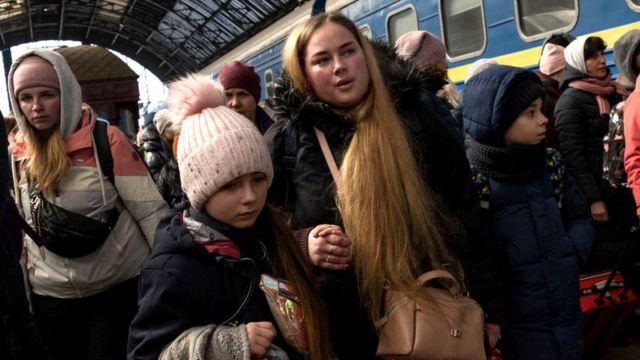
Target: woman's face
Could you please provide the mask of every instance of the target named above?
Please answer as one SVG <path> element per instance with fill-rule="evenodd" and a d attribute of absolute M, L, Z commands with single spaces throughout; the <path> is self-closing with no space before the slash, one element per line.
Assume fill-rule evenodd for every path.
<path fill-rule="evenodd" d="M 334 108 L 343 109 L 351 108 L 360 102 L 368 90 L 370 81 L 367 64 L 363 51 L 353 34 L 341 25 L 329 22 L 317 29 L 310 37 L 304 52 L 304 66 L 306 78 L 318 98 Z"/>
<path fill-rule="evenodd" d="M 205 212 L 210 216 L 222 222 L 237 228 L 246 228 L 251 226 L 255 223 L 265 204 L 267 192 L 269 186 L 267 176 L 261 172 L 256 172 L 243 175 L 232 180 L 219 189 L 204 205 Z"/>
<path fill-rule="evenodd" d="M 504 136 L 506 144 L 535 145 L 540 143 L 545 139 L 547 119 L 541 112 L 542 104 L 542 99 L 538 98 L 526 109 L 519 115 L 513 124 L 509 127 Z"/>
<path fill-rule="evenodd" d="M 50 87 L 31 87 L 20 91 L 18 95 L 18 100 L 21 111 L 28 123 L 32 126 L 42 135 L 50 135 L 60 122 L 60 94 L 58 90 Z"/>
<path fill-rule="evenodd" d="M 586 60 L 586 64 L 587 72 L 589 76 L 599 79 L 604 79 L 607 75 L 607 70 L 606 63 L 603 52 L 597 52 L 597 54 L 587 59 Z"/>

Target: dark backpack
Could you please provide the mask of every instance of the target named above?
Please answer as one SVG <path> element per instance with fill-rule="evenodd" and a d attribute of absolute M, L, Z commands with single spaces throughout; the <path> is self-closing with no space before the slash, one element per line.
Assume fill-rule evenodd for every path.
<path fill-rule="evenodd" d="M 628 187 L 627 176 L 624 166 L 624 158 L 625 144 L 624 133 L 623 110 L 624 102 L 621 102 L 611 110 L 609 125 L 609 130 L 603 140 L 604 149 L 603 164 L 603 178 L 607 181 L 614 187 Z"/>
<path fill-rule="evenodd" d="M 545 163 L 554 191 L 554 196 L 559 208 L 561 207 L 562 199 L 565 188 L 565 169 L 559 152 L 552 148 L 547 148 L 547 154 Z M 472 168 L 472 180 L 480 199 L 480 204 L 483 209 L 489 209 L 490 205 L 490 178 L 485 175 L 476 168 Z"/>

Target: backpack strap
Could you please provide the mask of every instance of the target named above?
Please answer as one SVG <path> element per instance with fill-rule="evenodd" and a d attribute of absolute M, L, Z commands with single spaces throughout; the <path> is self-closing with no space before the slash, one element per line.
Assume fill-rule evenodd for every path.
<path fill-rule="evenodd" d="M 107 130 L 108 128 L 108 124 L 100 120 L 96 120 L 93 131 L 93 136 L 97 151 L 98 159 L 98 165 L 104 176 L 106 176 L 118 195 L 113 208 L 107 218 L 107 223 L 115 225 L 118 219 L 120 213 L 124 210 L 125 206 L 120 197 L 115 182 L 113 157 L 109 143 Z"/>
<path fill-rule="evenodd" d="M 108 124 L 100 120 L 96 120 L 93 131 L 93 135 L 98 155 L 99 165 L 103 173 L 115 188 L 114 169 L 113 171 L 114 164 L 107 132 Z"/>

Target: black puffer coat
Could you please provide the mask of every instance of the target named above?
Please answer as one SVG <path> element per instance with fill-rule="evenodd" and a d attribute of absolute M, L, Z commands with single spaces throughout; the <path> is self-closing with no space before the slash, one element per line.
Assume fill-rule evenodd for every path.
<path fill-rule="evenodd" d="M 142 143 L 141 148 L 144 153 L 144 159 L 154 180 L 157 181 L 157 178 L 161 170 L 171 157 L 171 151 L 168 145 L 162 139 L 154 125 L 150 124 L 142 130 L 141 139 Z"/>
<path fill-rule="evenodd" d="M 398 112 L 405 124 L 414 153 L 424 178 L 438 198 L 441 207 L 460 217 L 474 242 L 470 242 L 462 235 L 451 239 L 448 245 L 459 257 L 469 283 L 471 293 L 477 295 L 481 303 L 498 293 L 493 287 L 500 286 L 492 266 L 491 256 L 485 244 L 486 236 L 483 225 L 475 222 L 479 220 L 479 201 L 472 185 L 469 166 L 462 146 L 453 136 L 447 125 L 448 121 L 435 115 L 430 103 L 424 99 L 428 98 L 425 77 L 418 70 L 396 56 L 392 49 L 377 47 L 377 54 L 383 75 Z M 287 75 L 283 74 L 276 86 L 276 93 L 270 104 L 276 115 L 276 122 L 265 135 L 274 163 L 274 181 L 270 190 L 270 202 L 292 211 L 294 229 L 307 228 L 326 223 L 341 223 L 334 196 L 333 180 L 318 143 L 313 126 L 324 132 L 336 162 L 340 166 L 345 152 L 356 129 L 350 119 L 335 112 L 326 104 L 294 89 Z M 333 339 L 339 358 L 360 358 L 374 356 L 376 340 L 365 314 L 356 310 L 360 307 L 355 284 L 349 274 L 326 271 L 328 282 L 334 288 L 326 288 Z M 296 149 L 293 169 L 285 164 L 285 157 L 291 148 Z"/>
<path fill-rule="evenodd" d="M 600 115 L 595 95 L 581 90 L 569 87 L 569 84 L 573 81 L 585 78 L 585 75 L 568 65 L 561 76 L 560 87 L 562 94 L 558 100 L 555 110 L 556 124 L 556 130 L 559 142 L 559 149 L 566 163 L 567 168 L 587 202 L 591 204 L 604 199 L 602 192 L 605 186 L 603 179 L 603 138 L 608 130 L 608 117 L 604 118 Z M 609 100 L 612 107 L 616 104 L 619 99 L 613 95 Z"/>

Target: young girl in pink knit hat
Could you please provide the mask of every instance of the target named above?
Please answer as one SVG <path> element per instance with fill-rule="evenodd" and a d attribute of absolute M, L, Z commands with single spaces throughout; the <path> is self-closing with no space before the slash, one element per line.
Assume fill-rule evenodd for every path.
<path fill-rule="evenodd" d="M 266 354 L 282 359 L 299 356 L 302 351 L 312 359 L 329 358 L 324 310 L 320 302 L 310 268 L 280 213 L 265 204 L 267 191 L 272 181 L 273 171 L 270 155 L 259 131 L 248 119 L 224 105 L 224 96 L 220 84 L 205 76 L 191 75 L 170 85 L 169 108 L 183 121 L 177 156 L 182 187 L 190 202 L 189 208 L 172 210 L 158 225 L 152 257 L 142 268 L 139 303 L 140 308 L 131 326 L 129 340 L 129 359 L 181 359 L 186 358 L 235 359 L 262 358 Z M 258 286 L 261 273 L 288 280 L 296 290 L 298 302 L 302 309 L 302 329 L 306 336 L 307 348 L 293 344 L 277 326 L 264 294 Z"/>

